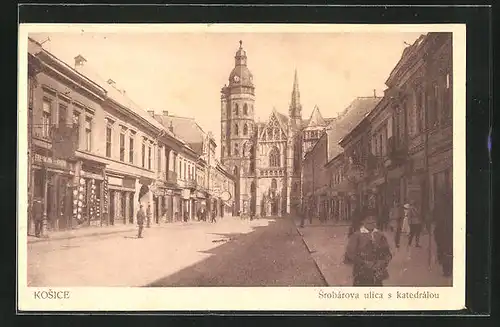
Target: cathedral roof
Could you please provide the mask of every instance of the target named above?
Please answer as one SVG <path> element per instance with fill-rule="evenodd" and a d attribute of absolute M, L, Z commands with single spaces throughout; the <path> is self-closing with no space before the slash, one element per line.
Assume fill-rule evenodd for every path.
<path fill-rule="evenodd" d="M 318 107 L 316 105 L 313 110 L 309 119 L 307 127 L 325 126 L 327 124 L 320 112 Z"/>
<path fill-rule="evenodd" d="M 327 128 L 328 140 L 328 157 L 327 161 L 329 161 L 335 157 L 343 151 L 342 147 L 339 145 L 339 141 L 354 129 L 368 113 L 375 108 L 382 98 L 383 97 L 358 97 L 351 102 L 351 103 L 340 115 L 340 116 L 330 123 Z"/>

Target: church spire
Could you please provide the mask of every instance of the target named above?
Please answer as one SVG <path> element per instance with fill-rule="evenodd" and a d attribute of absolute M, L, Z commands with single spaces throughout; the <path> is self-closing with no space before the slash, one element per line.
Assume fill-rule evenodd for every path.
<path fill-rule="evenodd" d="M 301 109 L 302 109 L 300 101 L 300 94 L 298 80 L 297 69 L 295 69 L 293 88 L 291 96 L 291 101 L 289 109 L 289 114 L 290 118 L 295 119 L 301 119 L 302 115 L 301 114 Z"/>

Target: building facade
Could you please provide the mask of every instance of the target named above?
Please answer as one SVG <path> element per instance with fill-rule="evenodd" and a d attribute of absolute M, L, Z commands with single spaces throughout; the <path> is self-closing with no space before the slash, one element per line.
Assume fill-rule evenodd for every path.
<path fill-rule="evenodd" d="M 74 65 L 68 65 L 43 48 L 40 44 L 30 38 L 29 69 L 32 83 L 28 83 L 29 105 L 29 154 L 28 191 L 31 209 L 32 198 L 38 198 L 43 202 L 45 230 L 60 230 L 84 227 L 135 223 L 135 214 L 141 205 L 151 212 L 151 223 L 158 223 L 182 217 L 187 213 L 192 217 L 194 211 L 193 190 L 196 185 L 199 156 L 190 146 L 157 121 L 127 96 L 125 91 L 119 88 L 113 80 L 102 80 L 88 65 L 82 56 L 75 57 Z M 31 214 L 28 225 L 32 225 Z"/>
<path fill-rule="evenodd" d="M 308 120 L 302 120 L 302 108 L 297 73 L 295 72 L 288 115 L 284 115 L 273 108 L 266 122 L 256 122 L 254 106 L 255 96 L 255 87 L 252 74 L 247 64 L 247 55 L 240 40 L 240 46 L 235 55 L 235 65 L 229 76 L 228 83 L 221 90 L 221 161 L 236 176 L 235 211 L 244 214 L 254 214 L 258 216 L 278 216 L 297 213 L 301 206 L 302 189 L 301 180 L 303 152 L 321 136 L 329 120 L 322 117 L 317 107 Z"/>

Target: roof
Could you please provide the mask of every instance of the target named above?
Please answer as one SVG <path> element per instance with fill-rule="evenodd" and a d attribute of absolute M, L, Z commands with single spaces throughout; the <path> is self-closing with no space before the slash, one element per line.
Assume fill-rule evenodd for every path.
<path fill-rule="evenodd" d="M 287 126 L 289 118 L 285 115 L 277 111 L 275 111 L 276 116 L 279 121 L 285 126 Z"/>
<path fill-rule="evenodd" d="M 181 139 L 190 145 L 193 150 L 199 154 L 202 154 L 203 150 L 204 132 L 201 128 L 196 122 L 194 118 L 188 117 L 184 117 L 169 115 L 155 114 L 154 118 L 163 125 L 163 126 L 168 129 L 172 123 L 173 130 L 173 134 Z"/>
<path fill-rule="evenodd" d="M 313 110 L 309 119 L 307 127 L 310 127 L 323 126 L 327 125 L 326 121 L 325 121 L 320 112 L 318 107 L 316 105 Z"/>
<path fill-rule="evenodd" d="M 343 151 L 342 147 L 339 144 L 340 140 L 352 131 L 371 110 L 381 101 L 382 97 L 358 97 L 351 102 L 351 103 L 342 114 L 339 118 L 331 122 L 327 128 L 328 140 L 328 157 L 327 161 L 329 161 Z"/>

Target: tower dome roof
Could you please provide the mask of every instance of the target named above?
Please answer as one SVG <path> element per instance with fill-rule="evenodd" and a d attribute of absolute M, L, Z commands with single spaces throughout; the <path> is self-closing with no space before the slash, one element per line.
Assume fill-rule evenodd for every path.
<path fill-rule="evenodd" d="M 246 52 L 242 46 L 242 42 L 243 41 L 239 40 L 240 45 L 235 55 L 235 66 L 231 72 L 229 76 L 229 85 L 232 86 L 240 85 L 247 86 L 253 86 L 253 76 L 247 66 L 247 59 Z"/>

